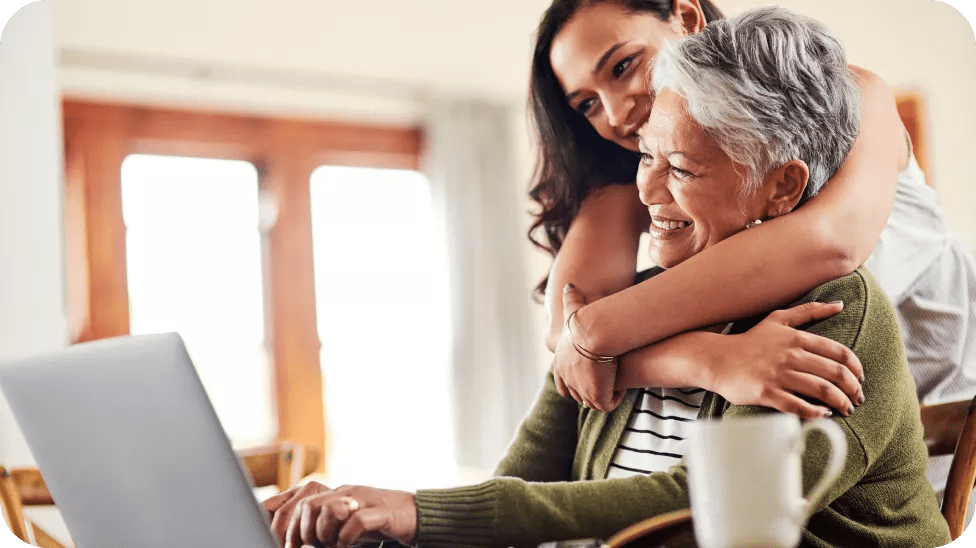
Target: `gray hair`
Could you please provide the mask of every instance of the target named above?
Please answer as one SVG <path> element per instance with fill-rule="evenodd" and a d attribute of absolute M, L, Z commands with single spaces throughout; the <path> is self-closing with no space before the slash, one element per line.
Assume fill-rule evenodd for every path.
<path fill-rule="evenodd" d="M 683 96 L 687 102 L 688 113 L 732 160 L 747 167 L 745 196 L 757 190 L 764 177 L 790 160 L 799 159 L 808 164 L 809 178 L 800 203 L 815 195 L 843 163 L 859 131 L 860 91 L 847 64 L 843 45 L 831 31 L 819 22 L 780 7 L 765 7 L 749 10 L 734 18 L 709 23 L 702 32 L 667 44 L 659 54 L 653 68 L 652 86 L 656 94 L 666 87 Z"/>

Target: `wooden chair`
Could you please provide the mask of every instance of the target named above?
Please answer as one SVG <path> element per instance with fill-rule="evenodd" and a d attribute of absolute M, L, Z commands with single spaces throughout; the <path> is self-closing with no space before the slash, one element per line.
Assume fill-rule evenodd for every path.
<path fill-rule="evenodd" d="M 609 548 L 672 548 L 695 547 L 691 513 L 690 509 L 684 509 L 652 517 L 636 523 L 622 530 L 606 541 L 605 546 Z"/>
<path fill-rule="evenodd" d="M 971 495 L 976 483 L 976 416 L 973 412 L 975 399 L 924 406 L 921 407 L 921 415 L 924 431 L 924 439 L 931 456 L 953 455 L 942 504 L 942 513 L 948 523 L 952 540 L 957 539 L 965 529 L 968 508 Z"/>
<path fill-rule="evenodd" d="M 283 491 L 295 485 L 303 478 L 317 470 L 321 457 L 315 449 L 297 443 L 283 442 L 278 444 L 240 450 L 238 453 L 251 477 L 255 487 L 277 486 L 278 490 Z"/>
<path fill-rule="evenodd" d="M 23 510 L 25 506 L 52 506 L 54 502 L 37 468 L 16 468 L 9 470 L 0 466 L 0 504 L 7 524 L 17 538 L 31 545 L 43 548 L 65 548 L 63 545 L 25 517 Z"/>
<path fill-rule="evenodd" d="M 0 466 L 0 509 L 7 524 L 16 537 L 34 546 L 45 548 L 65 548 L 64 546 L 24 516 L 24 506 L 53 506 L 54 501 L 38 469 L 34 468 L 14 468 L 9 470 Z M 240 450 L 238 453 L 255 487 L 275 486 L 280 490 L 286 490 L 317 469 L 320 459 L 318 451 L 299 444 L 284 442 L 277 444 Z"/>

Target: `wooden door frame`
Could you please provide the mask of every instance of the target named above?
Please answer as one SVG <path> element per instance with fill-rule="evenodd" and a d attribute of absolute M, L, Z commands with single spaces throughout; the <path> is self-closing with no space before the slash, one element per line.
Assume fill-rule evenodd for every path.
<path fill-rule="evenodd" d="M 326 453 L 325 423 L 315 303 L 309 182 L 313 169 L 324 164 L 419 169 L 423 133 L 416 127 L 299 120 L 90 101 L 68 98 L 62 101 L 65 145 L 65 236 L 69 318 L 72 343 L 129 334 L 129 318 L 124 221 L 122 217 L 121 164 L 127 155 L 136 153 L 244 160 L 252 163 L 258 170 L 260 189 L 275 199 L 278 214 L 263 243 L 266 338 L 273 360 L 278 429 L 275 440 L 301 443 Z M 352 204 L 367 210 L 368 204 Z"/>

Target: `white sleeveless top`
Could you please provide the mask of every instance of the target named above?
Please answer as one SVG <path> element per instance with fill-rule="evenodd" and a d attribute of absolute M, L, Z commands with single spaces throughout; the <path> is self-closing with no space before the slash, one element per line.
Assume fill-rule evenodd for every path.
<path fill-rule="evenodd" d="M 926 184 L 924 176 L 913 155 L 907 167 L 899 174 L 894 207 L 876 248 L 865 264 L 891 299 L 896 309 L 906 346 L 906 354 L 921 404 L 930 404 L 972 397 L 976 392 L 976 259 L 950 234 L 934 189 Z"/>
<path fill-rule="evenodd" d="M 902 330 L 909 367 L 914 378 L 920 403 L 931 404 L 972 398 L 976 392 L 976 259 L 950 233 L 934 189 L 925 183 L 925 177 L 913 155 L 907 167 L 899 174 L 893 211 L 874 251 L 865 264 L 893 302 Z M 930 458 L 927 476 L 940 496 L 946 482 L 951 456 Z"/>

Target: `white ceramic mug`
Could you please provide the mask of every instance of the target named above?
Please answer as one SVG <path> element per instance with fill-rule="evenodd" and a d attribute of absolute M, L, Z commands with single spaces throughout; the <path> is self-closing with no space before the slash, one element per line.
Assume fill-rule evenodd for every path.
<path fill-rule="evenodd" d="M 691 425 L 686 461 L 695 534 L 699 548 L 794 548 L 799 544 L 802 528 L 809 517 L 810 501 L 819 499 L 840 474 L 846 455 L 846 439 L 840 427 L 825 418 L 801 424 L 796 416 L 781 414 L 771 414 L 755 417 L 731 419 L 719 421 L 699 421 Z M 832 448 L 830 457 L 821 476 L 805 499 L 802 494 L 801 455 L 807 434 L 814 429 L 822 431 L 830 441 Z"/>

